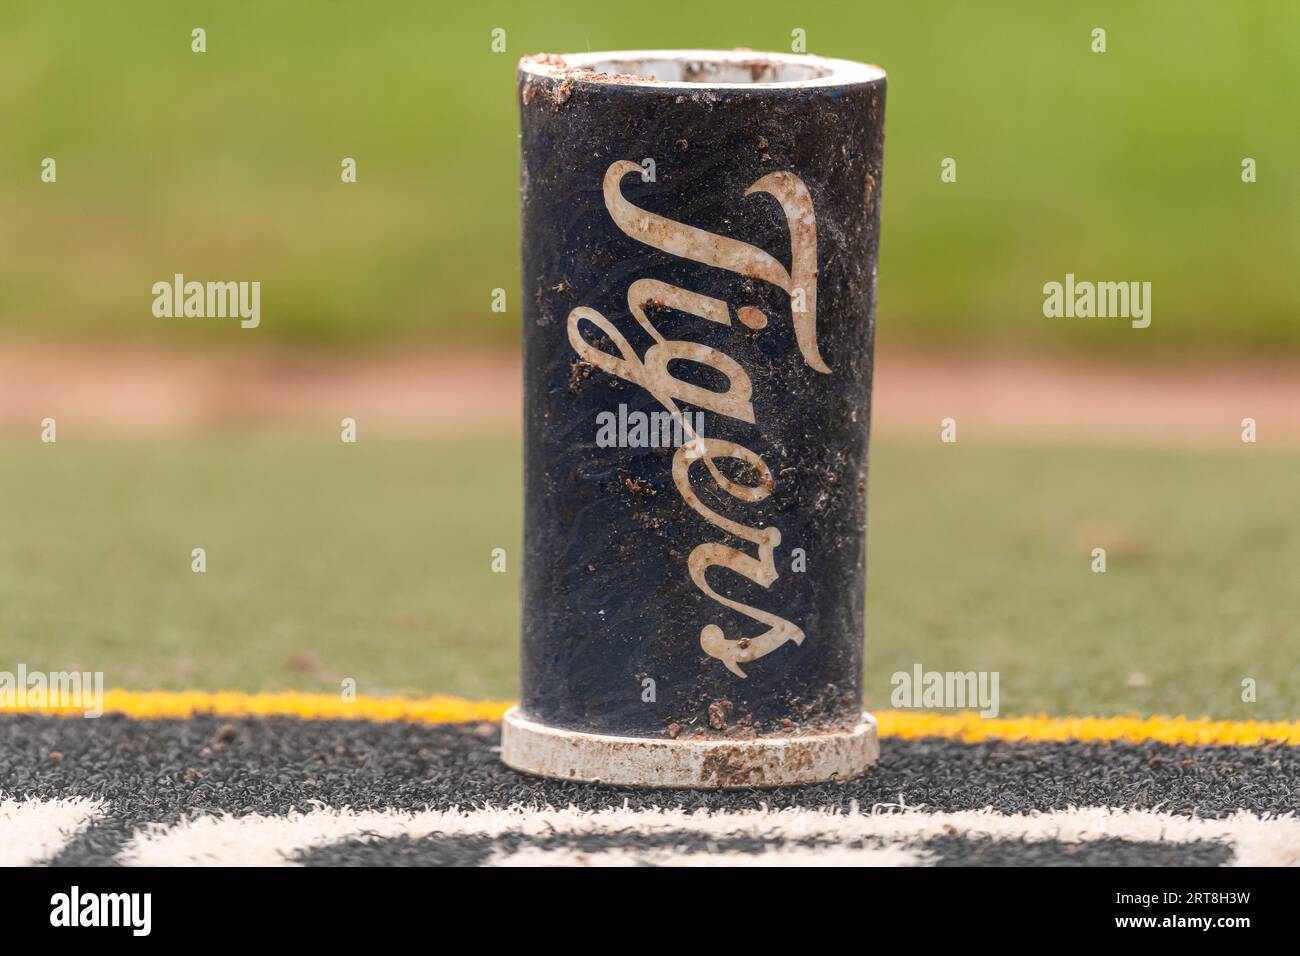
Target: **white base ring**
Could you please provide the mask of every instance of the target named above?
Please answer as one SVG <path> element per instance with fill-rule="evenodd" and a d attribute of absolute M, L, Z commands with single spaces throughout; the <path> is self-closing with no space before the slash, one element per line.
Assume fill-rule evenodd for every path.
<path fill-rule="evenodd" d="M 875 764 L 879 753 L 877 723 L 867 712 L 852 730 L 815 734 L 734 739 L 664 739 L 603 735 L 567 730 L 532 722 L 514 706 L 504 715 L 501 751 L 503 763 L 517 770 L 556 779 L 617 785 L 665 788 L 732 789 L 846 781 Z"/>

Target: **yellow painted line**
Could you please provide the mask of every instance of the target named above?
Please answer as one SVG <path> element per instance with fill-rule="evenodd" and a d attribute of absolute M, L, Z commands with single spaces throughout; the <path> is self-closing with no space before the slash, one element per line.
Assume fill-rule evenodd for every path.
<path fill-rule="evenodd" d="M 1059 741 L 1099 742 L 1112 741 L 1234 745 L 1282 744 L 1300 746 L 1300 721 L 1231 721 L 1180 717 L 1050 717 L 1045 715 L 985 719 L 973 712 L 944 713 L 904 710 L 874 711 L 883 737 L 910 739 L 933 737 L 971 742 L 994 740 L 1042 742 Z M 296 716 L 304 718 L 443 723 L 499 720 L 512 702 L 503 700 L 470 700 L 448 695 L 385 698 L 361 697 L 348 702 L 338 695 L 291 692 L 260 693 L 184 691 L 180 692 L 111 690 L 104 692 L 103 711 L 139 718 L 182 718 L 202 713 L 226 717 L 261 716 Z M 78 717 L 82 708 L 0 706 L 0 713 L 49 713 Z"/>
<path fill-rule="evenodd" d="M 397 697 L 390 698 L 362 697 L 349 701 L 336 694 L 289 692 L 248 693 L 237 691 L 146 691 L 108 690 L 103 693 L 103 711 L 138 718 L 182 718 L 200 714 L 211 714 L 224 717 L 267 716 L 293 716 L 318 719 L 352 719 L 438 723 L 499 720 L 512 702 L 487 700 L 474 701 L 448 695 L 437 695 L 421 698 Z M 65 716 L 81 716 L 85 707 L 0 707 L 0 712 L 50 713 Z"/>
<path fill-rule="evenodd" d="M 1050 717 L 1045 715 L 985 719 L 972 712 L 948 714 L 893 710 L 875 712 L 882 736 L 909 739 L 935 737 L 972 742 L 991 740 L 1043 742 L 1060 741 L 1097 742 L 1117 741 L 1134 742 L 1156 741 L 1170 744 L 1245 745 L 1277 744 L 1300 745 L 1300 722 L 1283 721 L 1269 722 L 1212 720 L 1205 718 L 1167 717 Z"/>

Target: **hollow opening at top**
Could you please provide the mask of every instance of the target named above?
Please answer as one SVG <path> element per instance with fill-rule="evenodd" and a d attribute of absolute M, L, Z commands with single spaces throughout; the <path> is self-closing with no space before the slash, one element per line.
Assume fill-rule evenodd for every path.
<path fill-rule="evenodd" d="M 758 52 L 746 50 L 661 50 L 657 51 L 617 51 L 554 55 L 548 54 L 524 58 L 520 68 L 526 72 L 557 77 L 571 76 L 575 73 L 600 74 L 601 80 L 618 84 L 721 88 L 833 86 L 874 81 L 885 76 L 881 68 L 856 62 L 808 55 Z"/>
<path fill-rule="evenodd" d="M 587 67 L 596 73 L 631 75 L 670 83 L 731 84 L 781 83 L 797 82 L 825 78 L 833 72 L 828 68 L 806 63 L 791 63 L 756 57 L 742 61 L 678 59 L 616 59 L 597 62 Z"/>

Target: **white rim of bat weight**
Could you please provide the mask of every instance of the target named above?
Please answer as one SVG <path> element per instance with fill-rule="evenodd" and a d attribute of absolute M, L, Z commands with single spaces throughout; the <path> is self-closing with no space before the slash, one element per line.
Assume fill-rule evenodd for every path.
<path fill-rule="evenodd" d="M 847 781 L 874 765 L 880 752 L 876 719 L 866 712 L 852 729 L 824 733 L 731 740 L 712 738 L 659 739 L 594 734 L 557 728 L 530 720 L 516 706 L 504 715 L 501 751 L 502 762 L 514 769 L 554 779 L 614 785 L 662 788 L 735 789 Z"/>

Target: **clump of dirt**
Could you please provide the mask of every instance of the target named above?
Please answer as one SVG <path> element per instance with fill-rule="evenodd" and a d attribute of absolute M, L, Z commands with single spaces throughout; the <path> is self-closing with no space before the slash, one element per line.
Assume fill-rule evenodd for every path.
<path fill-rule="evenodd" d="M 649 481 L 629 477 L 624 480 L 624 487 L 635 496 L 656 496 L 657 492 Z"/>
<path fill-rule="evenodd" d="M 545 76 L 526 71 L 521 87 L 521 99 L 525 106 L 531 105 L 544 83 L 554 110 L 558 112 L 571 98 L 575 83 L 582 82 L 608 84 L 640 84 L 657 81 L 655 76 L 617 73 L 601 73 L 585 68 L 569 67 L 561 55 L 541 53 L 522 57 L 519 65 L 521 69 L 527 64 L 547 67 Z"/>
<path fill-rule="evenodd" d="M 552 99 L 555 111 L 557 111 L 571 98 L 574 80 L 572 76 L 567 76 L 555 89 L 552 95 Z"/>
<path fill-rule="evenodd" d="M 708 717 L 710 726 L 716 731 L 725 731 L 728 726 L 728 716 L 732 706 L 730 700 L 722 700 L 709 704 L 708 709 Z"/>
<path fill-rule="evenodd" d="M 521 59 L 521 63 L 526 62 L 559 67 L 563 68 L 567 66 L 565 61 L 560 55 L 545 53 L 538 53 L 540 54 L 526 55 Z"/>
<path fill-rule="evenodd" d="M 236 725 L 228 723 L 218 728 L 213 737 L 214 742 L 224 744 L 228 744 L 234 741 L 238 735 L 238 729 Z"/>
<path fill-rule="evenodd" d="M 580 394 L 584 385 L 594 376 L 595 368 L 592 364 L 582 360 L 578 360 L 571 365 L 570 372 L 569 391 L 574 394 Z"/>

